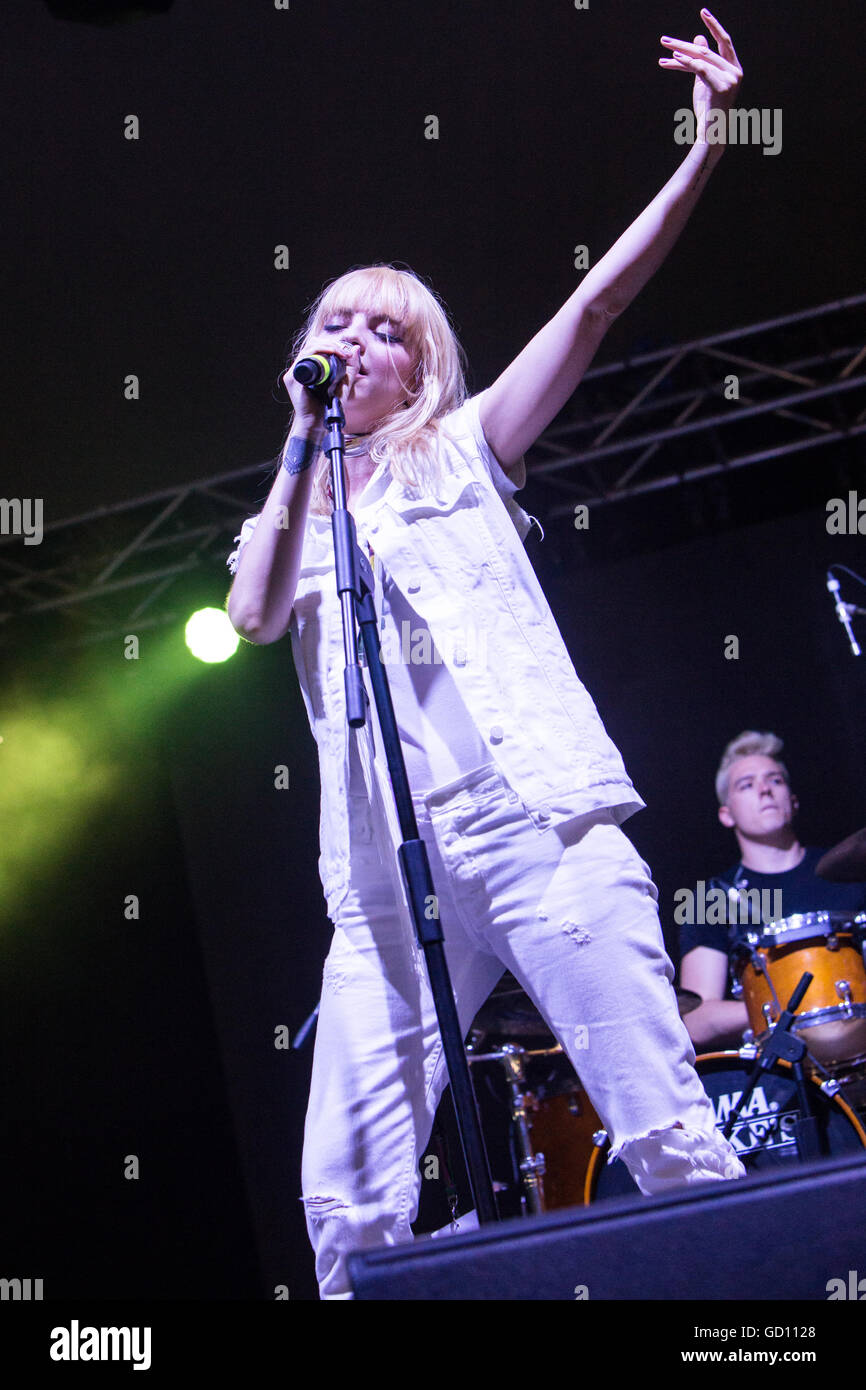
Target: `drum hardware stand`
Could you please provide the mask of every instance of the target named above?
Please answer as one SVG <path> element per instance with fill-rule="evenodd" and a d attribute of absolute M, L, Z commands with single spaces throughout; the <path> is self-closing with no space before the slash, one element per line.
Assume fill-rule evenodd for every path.
<path fill-rule="evenodd" d="M 723 1136 L 729 1140 L 743 1107 L 751 1096 L 762 1074 L 770 1070 L 777 1060 L 782 1059 L 791 1064 L 797 1087 L 801 1116 L 793 1125 L 799 1160 L 804 1162 L 821 1156 L 817 1118 L 812 1114 L 802 1060 L 807 1051 L 805 1043 L 790 1031 L 794 1016 L 813 978 L 812 973 L 804 972 L 788 1003 L 761 1049 L 750 1074 L 745 1088 L 721 1129 Z"/>
<path fill-rule="evenodd" d="M 811 1064 L 824 1078 L 822 1082 L 815 1081 L 822 1093 L 832 1099 L 843 1089 L 843 1085 L 852 1078 L 843 1075 L 841 1079 L 834 1078 L 828 1070 L 813 1054 L 809 1053 Z M 754 1040 L 754 1035 L 751 1029 L 747 1029 L 743 1036 L 743 1044 L 737 1051 L 739 1056 L 745 1061 L 752 1061 L 759 1055 L 760 1049 Z"/>
<path fill-rule="evenodd" d="M 345 418 L 341 401 L 326 385 L 314 389 L 325 402 L 326 440 L 322 448 L 329 458 L 334 506 L 332 521 L 337 589 L 341 604 L 346 665 L 344 681 L 348 724 L 355 729 L 365 725 L 368 700 L 360 668 L 355 616 L 360 626 L 402 839 L 398 854 L 417 939 L 423 949 L 441 1036 L 459 1134 L 479 1225 L 499 1220 L 480 1122 L 444 948 L 444 936 L 438 912 L 428 915 L 429 903 L 437 903 L 426 846 L 419 834 L 388 682 L 382 662 L 373 594 L 375 583 L 369 560 L 358 545 L 354 519 L 346 506 L 343 429 Z"/>
<path fill-rule="evenodd" d="M 560 1044 L 548 1048 L 526 1049 L 517 1044 L 504 1043 L 498 1051 L 487 1053 L 474 1053 L 474 1045 L 478 1040 L 473 1036 L 469 1045 L 470 1063 L 496 1062 L 503 1063 L 509 1095 L 511 1130 L 517 1152 L 513 1154 L 516 1184 L 521 1188 L 521 1209 L 525 1216 L 527 1206 L 532 1215 L 542 1215 L 545 1209 L 542 1179 L 547 1171 L 544 1152 L 533 1153 L 530 1136 L 531 1124 L 527 1113 L 534 1108 L 535 1094 L 526 1085 L 525 1060 L 565 1055 Z M 500 1185 L 494 1184 L 495 1190 L 500 1190 Z"/>
<path fill-rule="evenodd" d="M 518 1169 L 526 1190 L 526 1202 L 532 1215 L 541 1215 L 544 1209 L 541 1180 L 546 1171 L 544 1153 L 533 1154 L 530 1139 L 527 1101 L 531 1102 L 535 1098 L 526 1087 L 524 1060 L 526 1054 L 523 1048 L 515 1044 L 505 1044 L 501 1050 L 500 1057 L 504 1064 L 510 1099 L 510 1115 L 519 1155 Z"/>
<path fill-rule="evenodd" d="M 509 1106 L 512 1135 L 516 1141 L 517 1155 L 513 1155 L 517 1184 L 525 1190 L 525 1195 L 521 1194 L 521 1207 L 525 1215 L 527 1205 L 533 1215 L 543 1214 L 543 1191 L 540 1181 L 546 1170 L 544 1153 L 533 1155 L 530 1138 L 530 1124 L 527 1113 L 535 1096 L 527 1089 L 524 1061 L 527 1056 L 543 1056 L 562 1049 L 545 1049 L 528 1052 L 518 1044 L 505 1043 L 499 1051 L 470 1055 L 471 1063 L 496 1061 L 503 1064 L 509 1093 Z"/>

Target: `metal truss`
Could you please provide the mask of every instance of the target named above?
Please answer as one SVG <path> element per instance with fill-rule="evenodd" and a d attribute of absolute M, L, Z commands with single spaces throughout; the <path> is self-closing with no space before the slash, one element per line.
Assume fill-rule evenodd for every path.
<path fill-rule="evenodd" d="M 45 527 L 41 545 L 7 544 L 0 550 L 0 643 L 5 643 L 23 621 L 49 627 L 52 643 L 84 645 L 184 620 L 190 615 L 190 592 L 220 600 L 232 582 L 225 561 L 243 519 L 259 508 L 253 498 L 267 496 L 267 480 L 279 464 L 277 458 L 103 508 Z"/>
<path fill-rule="evenodd" d="M 866 433 L 866 293 L 808 310 L 636 356 L 588 372 L 567 409 L 535 445 L 528 461 L 531 480 L 564 495 L 547 510 L 547 516 L 574 515 L 575 504 L 601 506 L 849 440 Z"/>
<path fill-rule="evenodd" d="M 550 496 L 544 519 L 574 515 L 576 505 L 601 506 L 817 449 L 861 439 L 866 431 L 866 293 L 804 311 L 629 358 L 588 371 L 571 402 L 528 454 L 528 482 Z M 190 609 L 190 595 L 229 588 L 225 559 L 243 518 L 257 509 L 276 458 L 108 507 L 45 527 L 41 545 L 25 546 L 20 538 L 0 536 L 0 644 L 24 625 L 48 626 L 51 645 L 100 641 L 185 619 Z"/>

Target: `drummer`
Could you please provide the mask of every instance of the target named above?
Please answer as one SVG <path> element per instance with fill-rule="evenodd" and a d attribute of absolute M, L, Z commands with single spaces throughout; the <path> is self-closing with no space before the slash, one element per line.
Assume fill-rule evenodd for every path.
<path fill-rule="evenodd" d="M 825 852 L 819 848 L 805 848 L 800 842 L 793 824 L 799 803 L 792 791 L 788 772 L 780 757 L 784 743 L 775 734 L 745 731 L 725 746 L 715 781 L 721 824 L 733 830 L 741 853 L 737 865 L 708 883 L 703 901 L 721 903 L 720 888 L 727 898 L 727 913 L 705 911 L 711 922 L 687 921 L 680 926 L 681 986 L 701 996 L 703 1002 L 683 1019 L 698 1052 L 739 1046 L 748 1023 L 746 1004 L 731 995 L 729 968 L 731 934 L 740 927 L 801 913 L 825 911 L 861 912 L 866 910 L 866 882 L 832 882 L 817 876 L 814 869 Z"/>

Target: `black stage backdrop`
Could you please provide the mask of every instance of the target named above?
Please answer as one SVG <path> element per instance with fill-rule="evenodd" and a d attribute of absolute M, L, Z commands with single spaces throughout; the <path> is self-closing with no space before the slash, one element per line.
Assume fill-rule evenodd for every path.
<path fill-rule="evenodd" d="M 693 36 L 700 6 L 680 0 L 477 4 L 303 3 L 177 2 L 169 18 L 106 27 L 59 23 L 39 0 L 12 0 L 4 7 L 7 185 L 13 204 L 3 235 L 5 494 L 44 497 L 46 525 L 276 455 L 287 419 L 278 375 L 307 301 L 351 264 L 405 260 L 444 297 L 469 356 L 472 390 L 488 385 L 576 287 L 575 245 L 588 245 L 594 265 L 679 166 L 673 112 L 690 101 L 692 79 L 659 70 L 659 35 Z M 187 678 L 178 666 L 149 728 L 113 726 L 90 747 L 114 757 L 115 789 L 57 845 L 41 821 L 25 898 L 0 903 L 3 1156 L 1 1277 L 43 1278 L 46 1298 L 316 1298 L 298 1194 L 302 1123 L 311 1057 L 274 1046 L 280 1027 L 293 1034 L 314 1006 L 330 932 L 317 875 L 318 768 L 286 641 Z M 674 892 L 732 863 L 735 843 L 716 821 L 713 777 L 722 745 L 744 727 L 773 728 L 784 738 L 807 842 L 831 844 L 865 823 L 862 718 L 866 657 L 853 659 L 824 585 L 829 562 L 863 570 L 863 537 L 827 535 L 823 501 L 866 484 L 861 437 L 849 439 L 844 472 L 812 453 L 695 488 L 592 509 L 588 535 L 545 520 L 553 489 L 530 483 L 520 499 L 548 530 L 528 547 L 572 655 L 648 807 L 625 827 L 654 872 L 671 952 Z M 739 105 L 784 113 L 785 152 L 770 158 L 756 146 L 729 150 L 672 254 L 605 339 L 597 365 L 825 304 L 861 290 L 865 195 L 859 110 L 861 6 L 726 0 L 720 11 L 747 71 Z M 86 657 L 50 658 L 30 617 L 6 625 L 20 696 L 91 689 L 91 675 L 113 688 L 162 668 L 91 649 Z M 61 764 L 49 772 L 77 809 L 79 774 Z M 643 534 L 642 555 L 624 540 L 627 514 Z M 127 374 L 141 379 L 141 399 L 125 398 Z M 125 919 L 122 904 L 138 894 L 141 918 Z M 291 267 L 276 269 L 275 247 L 291 248 Z M 441 139 L 424 137 L 430 113 L 441 121 Z M 274 787 L 276 766 L 289 767 L 289 788 Z M 204 575 L 218 605 L 228 585 Z M 724 658 L 729 636 L 739 638 L 739 659 Z M 579 390 L 563 419 L 585 410 Z M 264 494 L 250 483 L 250 512 Z"/>
<path fill-rule="evenodd" d="M 88 849 L 71 852 L 39 883 L 16 919 L 14 965 L 6 974 L 7 1095 L 12 1171 L 6 1194 L 9 1257 L 25 1274 L 50 1280 L 52 1296 L 227 1298 L 316 1298 L 311 1258 L 298 1199 L 302 1124 L 311 1057 L 276 1046 L 281 1026 L 293 1035 L 315 1004 L 330 932 L 317 873 L 319 772 L 287 640 L 266 648 L 244 647 L 227 666 L 212 668 L 128 762 L 136 799 L 118 793 L 87 832 Z M 862 564 L 857 537 L 828 537 L 822 509 L 705 538 L 647 555 L 590 565 L 565 527 L 530 540 L 532 557 L 570 651 L 648 807 L 625 827 L 654 871 L 668 945 L 676 956 L 672 894 L 734 861 L 734 841 L 716 820 L 713 778 L 722 744 L 745 727 L 776 729 L 784 739 L 806 842 L 831 844 L 866 822 L 862 728 L 864 661 L 852 658 L 824 584 L 828 563 Z M 118 903 L 134 884 L 141 896 L 143 921 L 118 929 Z M 142 1173 L 136 1182 L 122 1180 L 122 1160 L 139 1154 Z M 739 659 L 725 660 L 725 640 L 739 637 Z M 274 787 L 279 764 L 289 768 L 289 788 Z M 601 529 L 614 514 L 602 509 L 591 521 Z M 521 497 L 532 511 L 532 482 Z"/>

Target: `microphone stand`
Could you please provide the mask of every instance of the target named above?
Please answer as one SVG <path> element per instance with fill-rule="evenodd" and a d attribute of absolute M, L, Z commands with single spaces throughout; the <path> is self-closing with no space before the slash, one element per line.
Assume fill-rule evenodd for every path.
<path fill-rule="evenodd" d="M 369 560 L 357 543 L 355 522 L 345 503 L 344 447 L 343 428 L 345 420 L 342 404 L 336 393 L 325 396 L 326 441 L 322 448 L 329 455 L 334 506 L 332 522 L 338 595 L 341 601 L 344 640 L 346 709 L 349 725 L 355 728 L 365 725 L 367 697 L 359 664 L 353 605 L 358 616 L 402 838 L 398 853 L 417 938 L 423 949 L 437 1016 L 459 1132 L 479 1225 L 499 1220 L 489 1167 L 444 948 L 444 937 L 438 911 L 430 918 L 424 910 L 431 899 L 436 903 L 426 846 L 419 836 L 387 676 L 382 664 L 373 595 L 374 579 Z"/>
<path fill-rule="evenodd" d="M 851 616 L 864 611 L 855 605 L 843 602 L 840 598 L 840 583 L 830 570 L 827 575 L 827 588 L 833 596 L 838 619 L 845 627 L 852 653 L 856 656 L 861 655 L 861 649 L 854 635 L 851 624 Z"/>

